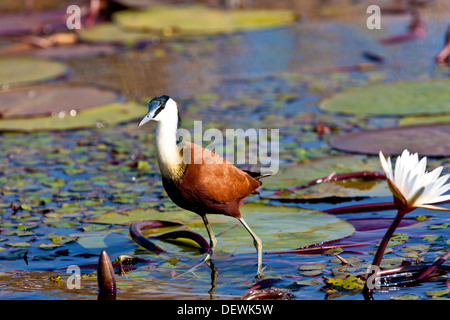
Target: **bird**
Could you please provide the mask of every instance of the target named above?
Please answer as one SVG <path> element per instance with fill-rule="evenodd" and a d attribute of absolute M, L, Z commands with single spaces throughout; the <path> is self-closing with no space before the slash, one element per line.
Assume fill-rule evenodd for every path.
<path fill-rule="evenodd" d="M 177 102 L 167 95 L 160 95 L 153 98 L 149 103 L 148 112 L 139 123 L 138 128 L 150 121 L 156 121 L 156 131 L 155 140 L 157 160 L 161 174 L 163 187 L 171 200 L 179 207 L 197 214 L 202 218 L 204 224 L 210 240 L 210 248 L 203 261 L 209 263 L 216 247 L 217 241 L 207 217 L 208 215 L 217 214 L 233 217 L 239 220 L 251 236 L 257 253 L 257 277 L 261 277 L 263 273 L 262 264 L 262 241 L 241 216 L 240 208 L 246 197 L 252 194 L 259 194 L 258 189 L 262 184 L 260 179 L 269 175 L 240 169 L 219 155 L 211 151 L 189 141 L 180 141 L 177 136 L 181 120 L 179 113 Z"/>

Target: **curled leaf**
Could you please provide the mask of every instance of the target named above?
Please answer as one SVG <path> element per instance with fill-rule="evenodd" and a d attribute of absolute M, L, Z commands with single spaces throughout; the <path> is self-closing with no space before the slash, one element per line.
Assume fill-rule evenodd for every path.
<path fill-rule="evenodd" d="M 167 233 L 154 237 L 155 239 L 171 241 L 183 241 L 183 239 L 188 239 L 194 241 L 200 248 L 200 253 L 204 253 L 208 252 L 209 248 L 209 245 L 205 238 L 199 234 L 198 233 L 187 230 L 182 230 L 178 231 L 175 231 Z"/>

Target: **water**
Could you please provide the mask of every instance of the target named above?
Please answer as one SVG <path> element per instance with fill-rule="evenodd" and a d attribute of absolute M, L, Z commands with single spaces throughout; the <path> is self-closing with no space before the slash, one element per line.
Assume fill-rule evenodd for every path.
<path fill-rule="evenodd" d="M 153 208 L 168 211 L 165 219 L 170 220 L 173 207 L 163 193 L 153 149 L 153 126 L 138 131 L 134 122 L 105 128 L 43 133 L 1 133 L 0 145 L 2 153 L 0 188 L 0 299 L 97 299 L 96 264 L 100 250 L 106 250 L 112 259 L 124 253 L 148 260 L 137 263 L 136 268 L 117 278 L 117 299 L 240 299 L 255 282 L 256 256 L 249 235 L 236 239 L 234 248 L 221 246 L 222 234 L 213 261 L 220 273 L 217 281 L 211 278 L 211 271 L 206 265 L 199 267 L 195 274 L 178 277 L 204 257 L 195 249 L 158 241 L 171 255 L 156 255 L 138 247 L 128 236 L 128 224 L 97 224 L 94 219 L 106 214 Z M 311 118 L 324 117 L 334 126 L 334 134 L 351 130 L 353 124 L 363 122 L 366 127 L 384 127 L 396 122 L 396 118 L 360 118 L 326 114 L 318 108 L 319 101 L 333 92 L 378 81 L 421 79 L 448 76 L 448 70 L 435 68 L 432 59 L 440 47 L 447 22 L 442 16 L 434 15 L 429 20 L 429 35 L 423 40 L 389 46 L 377 45 L 375 35 L 361 25 L 359 20 L 342 22 L 315 21 L 267 31 L 247 32 L 198 40 L 177 40 L 140 50 L 129 50 L 104 57 L 71 59 L 67 61 L 74 70 L 67 81 L 105 85 L 117 89 L 130 99 L 142 99 L 166 93 L 180 100 L 184 125 L 200 119 L 219 128 L 280 128 L 282 164 L 296 163 L 302 147 L 307 157 L 333 155 L 326 141 L 317 138 Z M 371 244 L 348 249 L 339 254 L 344 258 L 357 261 L 349 268 L 342 268 L 334 255 L 301 255 L 282 253 L 296 248 L 282 246 L 279 253 L 262 255 L 266 278 L 280 278 L 274 286 L 292 293 L 294 299 L 364 299 L 359 291 L 337 292 L 326 291 L 322 276 L 331 277 L 345 269 L 354 274 L 363 273 L 373 257 L 374 245 L 384 235 L 384 229 L 354 233 L 348 241 L 367 241 Z M 403 260 L 431 262 L 444 250 L 448 250 L 448 214 L 419 209 L 411 213 L 411 218 L 426 214 L 430 219 L 397 230 L 408 235 L 408 240 L 387 254 L 394 267 Z M 387 67 L 365 72 L 329 73 L 319 72 L 322 67 L 338 65 L 354 65 L 365 61 L 361 54 L 366 49 L 388 57 Z M 427 291 L 447 288 L 448 277 L 444 276 L 417 286 L 374 292 L 374 298 L 380 300 L 412 294 L 422 299 L 431 298 Z M 348 205 L 392 201 L 389 197 L 334 202 L 315 200 L 280 204 L 319 210 Z M 80 265 L 83 275 L 80 289 L 68 290 L 66 268 L 70 265 Z M 380 34 L 384 35 L 404 31 L 405 18 L 388 17 Z M 392 218 L 396 212 L 388 211 L 337 215 L 339 219 L 379 217 Z M 302 265 L 326 264 L 315 273 L 307 273 L 299 269 Z M 429 246 L 422 252 L 408 251 L 409 244 Z M 140 171 L 136 166 L 136 160 L 148 161 L 149 169 Z M 166 57 L 156 60 L 152 55 L 156 49 L 163 50 Z M 181 259 L 174 264 L 169 261 L 174 254 Z M 253 197 L 248 201 L 258 203 L 260 199 Z M 434 164 L 446 162 L 438 158 Z M 236 223 L 229 219 L 230 228 Z M 264 185 L 271 186 L 268 178 Z"/>

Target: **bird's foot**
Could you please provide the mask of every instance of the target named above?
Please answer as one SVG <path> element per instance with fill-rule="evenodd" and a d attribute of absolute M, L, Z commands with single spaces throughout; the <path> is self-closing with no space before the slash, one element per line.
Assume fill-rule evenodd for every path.
<path fill-rule="evenodd" d="M 205 257 L 202 262 L 194 266 L 185 272 L 174 278 L 178 278 L 183 276 L 189 273 L 191 273 L 195 276 L 198 277 L 195 273 L 194 271 L 200 266 L 205 263 L 210 267 L 211 267 L 211 257 L 213 253 L 211 250 L 210 250 Z"/>

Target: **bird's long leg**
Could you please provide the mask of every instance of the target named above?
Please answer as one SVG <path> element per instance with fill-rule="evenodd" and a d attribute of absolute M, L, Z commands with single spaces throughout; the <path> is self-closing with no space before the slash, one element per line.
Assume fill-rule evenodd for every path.
<path fill-rule="evenodd" d="M 218 272 L 216 267 L 213 264 L 211 267 L 212 261 L 211 263 L 211 258 L 214 252 L 215 248 L 217 244 L 217 240 L 212 230 L 206 215 L 202 215 L 202 218 L 209 236 L 210 240 L 210 248 L 206 256 L 202 262 L 196 265 L 181 275 L 181 276 L 187 273 L 193 273 L 194 275 L 194 272 L 198 267 L 204 263 L 205 263 L 212 268 L 213 272 Z"/>
<path fill-rule="evenodd" d="M 248 225 L 243 218 L 239 218 L 239 220 L 246 229 L 250 234 L 252 236 L 257 253 L 257 258 L 258 266 L 257 277 L 261 277 L 263 275 L 262 266 L 262 242 L 260 238 L 254 233 Z"/>
<path fill-rule="evenodd" d="M 217 244 L 217 240 L 212 230 L 206 215 L 203 215 L 202 218 L 204 223 L 210 239 L 210 248 L 208 252 L 206 258 L 205 256 L 204 262 L 210 261 L 214 251 Z"/>

